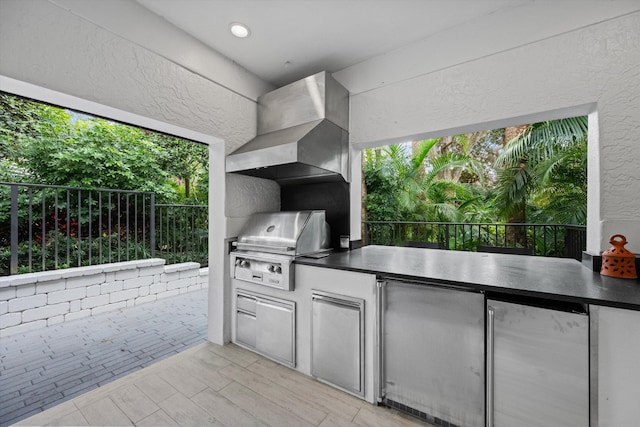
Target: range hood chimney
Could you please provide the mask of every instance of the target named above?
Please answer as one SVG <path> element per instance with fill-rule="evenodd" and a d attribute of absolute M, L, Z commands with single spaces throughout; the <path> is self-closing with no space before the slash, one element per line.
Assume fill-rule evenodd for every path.
<path fill-rule="evenodd" d="M 275 180 L 282 185 L 314 182 L 349 181 L 349 153 L 348 138 L 349 110 L 349 92 L 329 74 L 323 71 L 258 97 L 258 136 L 227 156 L 226 161 L 226 171 Z"/>

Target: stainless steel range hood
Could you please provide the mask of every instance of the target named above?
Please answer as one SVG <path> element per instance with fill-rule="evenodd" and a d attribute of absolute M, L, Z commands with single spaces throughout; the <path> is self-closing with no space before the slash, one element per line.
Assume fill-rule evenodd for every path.
<path fill-rule="evenodd" d="M 258 100 L 258 136 L 226 157 L 226 171 L 275 180 L 282 185 L 306 182 L 335 181 L 349 181 L 348 156 L 349 92 L 326 72 L 321 72 L 261 96 Z"/>

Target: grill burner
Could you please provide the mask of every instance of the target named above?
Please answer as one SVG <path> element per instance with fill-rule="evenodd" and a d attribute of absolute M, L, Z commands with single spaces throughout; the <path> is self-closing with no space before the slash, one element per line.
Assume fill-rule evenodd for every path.
<path fill-rule="evenodd" d="M 252 215 L 234 243 L 237 249 L 230 254 L 232 278 L 289 291 L 294 291 L 294 277 L 292 264 L 296 257 L 307 255 L 314 255 L 325 252 L 329 252 L 330 230 L 325 218 L 325 211 L 321 210 L 260 213 Z"/>

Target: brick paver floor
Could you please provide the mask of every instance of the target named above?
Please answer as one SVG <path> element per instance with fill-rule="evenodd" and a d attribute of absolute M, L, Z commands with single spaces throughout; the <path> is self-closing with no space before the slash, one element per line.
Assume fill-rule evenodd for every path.
<path fill-rule="evenodd" d="M 70 399 L 205 341 L 207 329 L 207 289 L 188 293 L 133 307 L 18 334 L 0 338 L 0 426 L 6 426 Z"/>

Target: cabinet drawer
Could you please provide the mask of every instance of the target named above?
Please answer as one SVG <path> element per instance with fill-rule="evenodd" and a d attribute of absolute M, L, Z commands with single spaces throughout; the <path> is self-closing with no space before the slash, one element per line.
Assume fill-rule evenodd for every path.
<path fill-rule="evenodd" d="M 241 294 L 238 294 L 236 302 L 237 304 L 237 309 L 249 313 L 255 314 L 256 310 L 256 304 L 257 302 L 255 297 L 253 297 Z"/>
<path fill-rule="evenodd" d="M 238 311 L 236 319 L 236 341 L 249 347 L 256 348 L 256 317 L 252 315 Z"/>
<path fill-rule="evenodd" d="M 280 299 L 243 290 L 237 290 L 236 294 L 235 327 L 235 342 L 288 366 L 295 367 L 295 302 Z"/>

